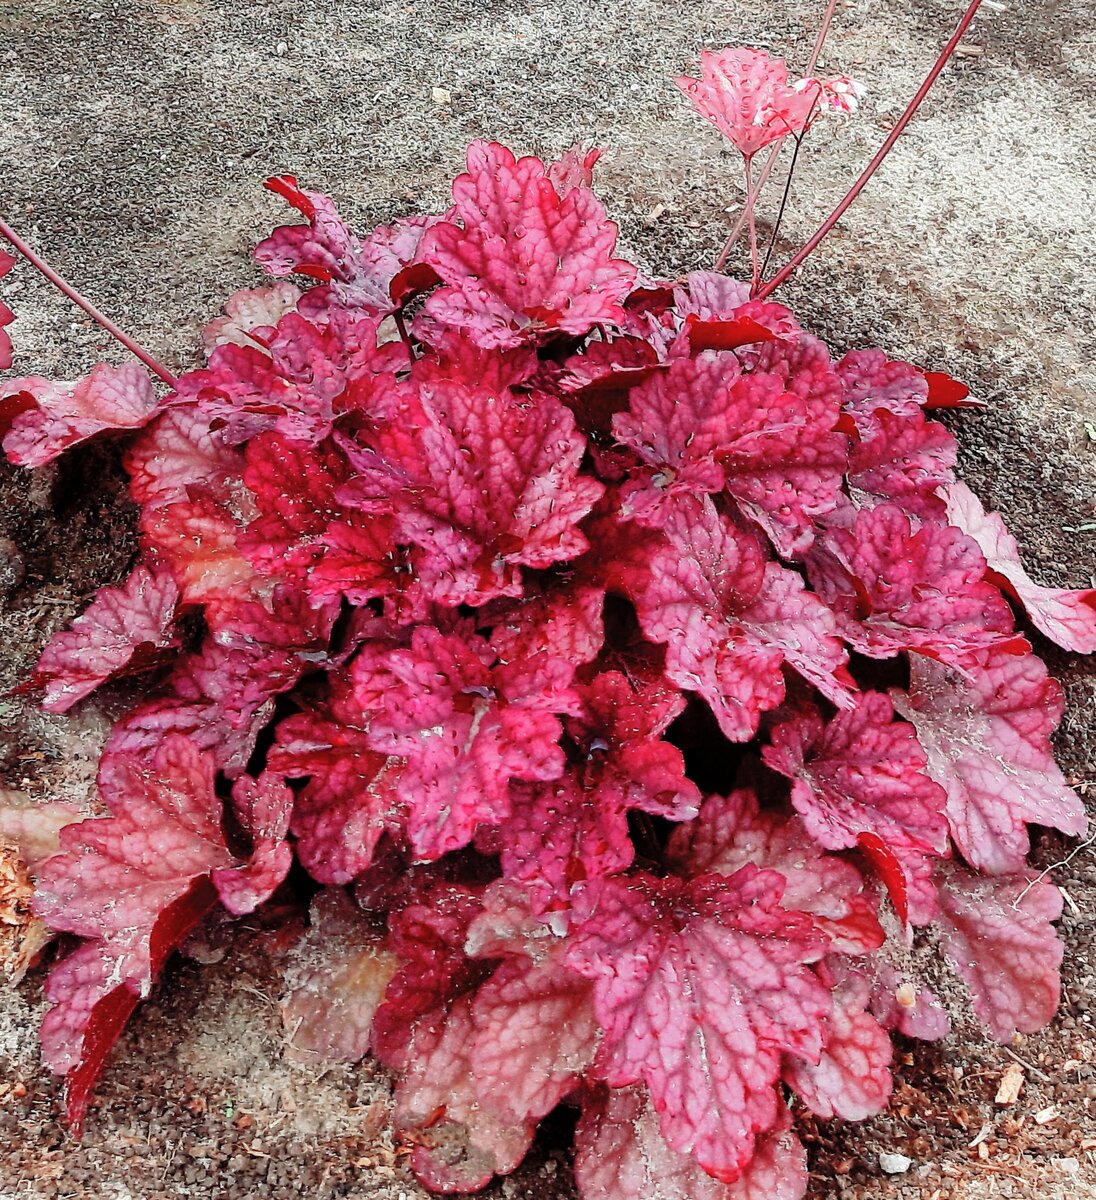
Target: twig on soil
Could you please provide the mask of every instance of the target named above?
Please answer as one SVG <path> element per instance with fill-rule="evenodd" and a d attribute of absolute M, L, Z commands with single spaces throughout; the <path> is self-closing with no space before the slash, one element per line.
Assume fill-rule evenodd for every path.
<path fill-rule="evenodd" d="M 39 255 L 4 221 L 0 218 L 0 238 L 4 239 L 45 278 L 86 313 L 110 335 L 127 349 L 166 384 L 174 390 L 177 381 L 171 373 L 148 351 L 125 333 L 73 287 Z"/>
<path fill-rule="evenodd" d="M 793 274 L 837 223 L 885 159 L 915 114 L 925 96 L 951 57 L 984 0 L 972 0 L 955 31 L 914 96 L 875 155 L 845 196 L 807 242 L 771 280 L 760 289 L 756 298 L 764 300 Z"/>
<path fill-rule="evenodd" d="M 1052 872 L 1069 865 L 1072 860 L 1082 851 L 1096 842 L 1096 831 L 1083 842 L 1074 847 L 1066 857 L 1051 864 L 1030 881 L 1026 887 L 1020 892 L 1010 906 L 1015 910 L 1031 889 L 1044 880 Z"/>
<path fill-rule="evenodd" d="M 1002 1046 L 1003 1051 L 1019 1064 L 1031 1072 L 1042 1081 L 1048 1083 L 1052 1083 L 1053 1079 L 1031 1063 L 1022 1058 L 1006 1046 Z"/>

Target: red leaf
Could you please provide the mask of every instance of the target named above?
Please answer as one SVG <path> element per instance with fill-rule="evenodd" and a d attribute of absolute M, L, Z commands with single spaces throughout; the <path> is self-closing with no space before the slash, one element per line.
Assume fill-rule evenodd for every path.
<path fill-rule="evenodd" d="M 3 434 L 3 447 L 10 461 L 20 466 L 39 467 L 53 460 L 65 450 L 101 432 L 134 429 L 146 424 L 156 413 L 159 404 L 147 372 L 135 363 L 118 367 L 99 363 L 85 378 L 75 383 L 55 383 L 37 376 L 9 380 L 0 386 L 0 430 Z"/>
<path fill-rule="evenodd" d="M 387 989 L 374 1021 L 373 1044 L 378 1057 L 389 1067 L 401 1069 L 408 1058 L 408 1048 L 420 1028 L 428 1032 L 437 1025 L 451 1003 L 482 981 L 488 970 L 465 953 L 465 944 L 470 924 L 483 909 L 481 895 L 466 887 L 438 884 L 419 888 L 416 900 L 390 916 L 387 948 L 399 958 L 401 964 Z"/>
<path fill-rule="evenodd" d="M 713 872 L 730 876 L 747 864 L 776 872 L 786 879 L 781 905 L 789 911 L 810 914 L 817 928 L 837 950 L 854 955 L 867 954 L 881 946 L 884 935 L 876 916 L 878 904 L 855 865 L 821 849 L 807 832 L 801 818 L 778 812 L 762 812 L 752 791 L 737 790 L 725 797 L 716 795 L 706 800 L 698 819 L 673 831 L 666 854 L 680 872 L 690 876 Z"/>
<path fill-rule="evenodd" d="M 821 1058 L 817 1064 L 788 1060 L 784 1074 L 785 1081 L 815 1115 L 824 1119 L 863 1120 L 880 1112 L 885 1108 L 894 1086 L 889 1066 L 892 1056 L 891 1039 L 868 1010 L 871 989 L 868 981 L 854 971 L 834 973 L 827 961 L 819 966 L 823 981 L 834 989 L 834 1009 L 827 1022 Z"/>
<path fill-rule="evenodd" d="M 838 713 L 827 725 L 816 711 L 793 715 L 772 728 L 770 745 L 761 752 L 767 765 L 792 780 L 792 801 L 812 837 L 830 851 L 856 847 L 863 834 L 875 835 L 902 865 L 914 918 L 922 922 L 932 916 L 930 856 L 945 852 L 947 841 L 943 790 L 925 773 L 926 757 L 910 724 L 894 721 L 891 700 L 879 693 L 865 693 L 852 711 Z"/>
<path fill-rule="evenodd" d="M 928 394 L 923 406 L 928 409 L 973 408 L 985 407 L 983 402 L 970 397 L 970 388 L 944 373 L 925 371 L 923 375 L 928 385 Z"/>
<path fill-rule="evenodd" d="M 1023 869 L 1029 845 L 1027 822 L 1052 826 L 1070 835 L 1083 835 L 1087 824 L 1082 803 L 1068 786 L 1054 759 L 1049 738 L 1061 718 L 1064 703 L 1061 689 L 1035 655 L 1012 653 L 1009 648 L 996 648 L 971 654 L 954 667 L 913 655 L 908 695 L 893 689 L 891 695 L 899 712 L 913 723 L 928 757 L 928 771 L 947 791 L 946 813 L 952 837 L 967 861 L 977 869 L 998 875 Z"/>
<path fill-rule="evenodd" d="M 242 454 L 226 445 L 219 434 L 210 430 L 208 419 L 190 407 L 165 411 L 138 434 L 127 449 L 124 462 L 130 477 L 130 488 L 134 501 L 148 509 L 205 495 L 214 501 L 227 501 L 236 491 L 242 491 Z"/>
<path fill-rule="evenodd" d="M 984 581 L 985 562 L 975 542 L 955 528 L 926 524 L 915 530 L 908 516 L 894 503 L 860 511 L 851 527 L 827 531 L 823 550 L 813 552 L 806 566 L 815 591 L 834 609 L 844 636 L 861 654 L 884 659 L 903 649 L 953 659 L 972 648 L 1003 641 L 1013 630 L 1012 614 L 996 587 Z"/>
<path fill-rule="evenodd" d="M 573 668 L 562 660 L 541 656 L 529 662 L 491 667 L 495 655 L 482 639 L 443 634 L 427 626 L 415 629 L 410 649 L 366 648 L 353 663 L 355 699 L 371 715 L 368 742 L 375 751 L 407 759 L 395 787 L 408 812 L 407 832 L 418 857 L 435 858 L 469 843 L 479 823 L 495 825 L 510 811 L 509 780 L 551 780 L 563 772 L 563 753 L 557 743 L 561 731 L 557 714 L 573 710 L 573 694 L 568 690 Z"/>
<path fill-rule="evenodd" d="M 782 1106 L 774 1086 L 780 1072 L 780 1052 L 816 1062 L 822 1046 L 822 1021 L 830 1008 L 829 994 L 805 965 L 821 952 L 810 917 L 786 912 L 779 903 L 784 880 L 779 875 L 747 866 L 730 878 L 707 874 L 688 883 L 638 874 L 628 879 L 603 879 L 590 887 L 583 919 L 571 944 L 569 963 L 595 982 L 595 1007 L 605 1032 L 595 1071 L 614 1088 L 645 1080 L 660 1116 L 661 1134 L 673 1150 L 693 1154 L 705 1171 L 728 1182 L 740 1177 L 753 1156 L 756 1136 L 779 1127 Z"/>
<path fill-rule="evenodd" d="M 295 801 L 292 822 L 298 860 L 319 883 L 346 884 L 369 866 L 382 833 L 399 828 L 401 810 L 395 795 L 394 780 L 399 764 L 369 748 L 367 718 L 344 683 L 334 680 L 330 697 L 325 704 L 282 720 L 276 728 L 276 743 L 267 754 L 268 769 L 291 779 L 309 779 Z"/>
<path fill-rule="evenodd" d="M 675 685 L 699 693 L 712 709 L 725 735 L 733 741 L 746 741 L 755 733 L 760 712 L 776 707 L 785 696 L 781 664 L 787 661 L 834 698 L 846 703 L 843 682 L 837 676 L 846 660 L 828 610 L 804 589 L 798 577 L 773 563 L 766 564 L 756 537 L 739 529 L 706 498 L 699 502 L 681 499 L 667 510 L 664 540 L 652 546 L 635 542 L 630 549 L 635 561 L 620 564 L 621 585 L 635 604 L 642 628 L 650 639 L 667 644 L 666 675 Z"/>
<path fill-rule="evenodd" d="M 723 1184 L 704 1171 L 692 1156 L 670 1149 L 660 1131 L 658 1118 L 642 1086 L 622 1089 L 603 1089 L 585 1099 L 575 1138 L 575 1175 L 583 1200 L 748 1200 L 802 1200 L 808 1184 L 805 1151 L 791 1128 L 791 1117 L 785 1109 L 773 1129 L 756 1137 L 753 1156 L 736 1182 Z"/>
<path fill-rule="evenodd" d="M 411 558 L 420 587 L 428 598 L 443 605 L 480 604 L 497 596 L 521 594 L 520 567 L 542 568 L 578 556 L 588 545 L 576 525 L 602 494 L 602 484 L 578 471 L 586 442 L 576 431 L 572 414 L 554 398 L 482 391 L 475 387 L 440 381 L 411 398 L 393 420 L 372 437 L 370 450 L 350 455 L 358 474 L 351 500 L 393 515 L 397 540 L 413 544 Z"/>
<path fill-rule="evenodd" d="M 1026 874 L 985 878 L 957 866 L 940 868 L 939 892 L 941 944 L 944 955 L 969 987 L 975 1012 L 995 1039 L 1008 1045 L 1015 1033 L 1034 1033 L 1050 1021 L 1058 1008 L 1060 992 L 1059 969 L 1064 951 L 1052 924 L 1061 916 L 1063 901 L 1059 889 L 1041 880 L 1030 880 Z"/>
<path fill-rule="evenodd" d="M 598 324 L 618 325 L 624 316 L 620 303 L 636 276 L 634 267 L 612 257 L 618 231 L 587 187 L 573 187 L 561 196 L 543 163 L 536 158 L 517 159 L 502 145 L 477 141 L 468 148 L 467 173 L 458 177 L 453 185 L 454 211 L 464 229 L 445 221 L 435 226 L 423 240 L 423 258 L 438 271 L 444 285 L 427 299 L 426 314 L 443 324 L 467 330 L 482 346 L 510 346 L 554 330 L 581 336 Z"/>
<path fill-rule="evenodd" d="M 1042 587 L 1032 581 L 1023 566 L 1016 540 L 1008 531 L 999 514 L 986 512 L 973 492 L 962 482 L 952 481 L 943 491 L 947 520 L 976 541 L 985 557 L 992 578 L 1022 605 L 1032 623 L 1039 631 L 1066 650 L 1085 654 L 1096 653 L 1096 589 L 1076 590 Z"/>
<path fill-rule="evenodd" d="M 760 342 L 776 340 L 781 335 L 750 316 L 744 315 L 725 320 L 702 320 L 691 313 L 686 319 L 686 332 L 693 355 L 708 350 L 725 351 Z"/>
<path fill-rule="evenodd" d="M 174 631 L 174 618 L 179 592 L 170 573 L 138 565 L 121 587 L 100 589 L 93 601 L 68 629 L 54 636 L 39 658 L 32 679 L 33 685 L 45 688 L 43 707 L 51 712 L 63 712 L 95 690 L 100 684 L 129 670 L 142 670 L 152 665 L 179 644 Z"/>

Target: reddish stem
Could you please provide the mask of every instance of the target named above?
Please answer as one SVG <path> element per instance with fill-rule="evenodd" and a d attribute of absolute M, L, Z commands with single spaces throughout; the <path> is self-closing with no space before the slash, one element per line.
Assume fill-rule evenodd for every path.
<path fill-rule="evenodd" d="M 751 283 L 750 296 L 753 297 L 757 292 L 760 282 L 758 247 L 754 203 L 755 196 L 751 184 L 751 166 L 752 156 L 748 155 L 744 157 L 747 199 L 747 217 L 749 228 L 751 267 Z"/>
<path fill-rule="evenodd" d="M 925 96 L 949 60 L 981 5 L 982 0 L 972 0 L 954 32 L 920 87 L 880 148 L 846 195 L 802 248 L 758 293 L 758 299 L 765 299 L 794 273 L 830 231 L 857 197 L 871 177 L 882 163 L 915 114 Z"/>
<path fill-rule="evenodd" d="M 813 72 L 819 59 L 831 26 L 838 0 L 829 0 L 804 74 L 809 77 Z M 753 192 L 747 192 L 746 206 L 752 205 L 756 201 L 771 175 L 784 144 L 783 139 L 774 144 L 768 158 L 763 167 Z M 731 252 L 747 221 L 747 207 L 744 207 L 725 243 L 717 259 L 713 269 L 717 272 L 723 272 Z"/>
<path fill-rule="evenodd" d="M 42 275 L 85 312 L 111 336 L 133 354 L 151 371 L 172 388 L 176 387 L 176 379 L 153 355 L 121 330 L 42 259 L 7 223 L 0 219 L 0 235 Z"/>

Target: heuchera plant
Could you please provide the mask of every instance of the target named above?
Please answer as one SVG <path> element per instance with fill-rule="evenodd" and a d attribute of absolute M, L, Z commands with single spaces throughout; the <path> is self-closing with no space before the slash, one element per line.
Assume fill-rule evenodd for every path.
<path fill-rule="evenodd" d="M 115 725 L 98 769 L 104 815 L 67 825 L 37 870 L 36 909 L 52 929 L 79 938 L 50 971 L 41 1046 L 47 1066 L 67 1076 L 68 1118 L 78 1128 L 108 1050 L 172 952 L 215 907 L 247 914 L 282 887 L 294 861 L 316 891 L 307 959 L 285 1008 L 297 1049 L 352 1063 L 370 1051 L 397 1073 L 395 1119 L 418 1179 L 436 1191 L 473 1191 L 518 1165 L 541 1119 L 563 1101 L 579 1106 L 575 1174 L 587 1200 L 788 1200 L 807 1186 L 794 1112 L 856 1120 L 882 1110 L 891 1091 L 891 1032 L 938 1039 L 948 1018 L 905 954 L 914 939 L 935 939 L 992 1036 L 1003 1041 L 1046 1024 L 1058 1003 L 1060 893 L 1026 866 L 1030 822 L 1080 835 L 1085 815 L 1050 754 L 1063 694 L 1016 625 L 1013 600 L 1041 632 L 1071 650 L 1096 649 L 1096 595 L 1034 586 L 1005 527 L 954 477 L 955 441 L 932 410 L 971 403 L 960 384 L 868 349 L 835 359 L 784 307 L 764 298 L 756 249 L 752 289 L 715 272 L 652 281 L 616 254 L 617 230 L 590 187 L 598 151 L 577 149 L 550 164 L 476 141 L 447 211 L 355 235 L 328 199 L 283 176 L 268 182 L 305 220 L 277 229 L 255 252 L 270 275 L 311 277 L 305 292 L 286 281 L 237 293 L 204 332 L 209 364 L 173 380 L 160 398 L 140 366 L 98 366 L 77 385 L 22 378 L 3 385 L 4 447 L 11 461 L 36 467 L 101 431 L 136 429 L 124 457 L 140 518 L 142 560 L 48 645 L 32 678 L 50 712 L 64 712 L 109 679 L 156 669 L 145 699 Z M 789 84 L 784 66 L 750 50 L 704 55 L 701 81 L 680 81 L 699 109 L 750 156 L 809 125 L 820 98 L 856 96 L 849 80 Z"/>

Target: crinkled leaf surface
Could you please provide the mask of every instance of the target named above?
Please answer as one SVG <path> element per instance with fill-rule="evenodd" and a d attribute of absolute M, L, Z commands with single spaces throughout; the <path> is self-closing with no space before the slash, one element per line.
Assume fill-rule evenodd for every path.
<path fill-rule="evenodd" d="M 779 902 L 784 881 L 778 874 L 746 866 L 730 878 L 708 873 L 688 883 L 639 874 L 626 879 L 605 879 L 590 887 L 584 916 L 568 957 L 572 966 L 595 981 L 595 1008 L 605 1032 L 595 1069 L 614 1088 L 643 1080 L 650 1090 L 663 1137 L 674 1150 L 693 1154 L 706 1171 L 729 1182 L 740 1177 L 754 1153 L 755 1135 L 777 1128 L 782 1108 L 774 1088 L 781 1050 L 811 1062 L 821 1051 L 821 1021 L 831 1008 L 829 995 L 806 965 L 822 948 L 809 917 L 784 911 Z"/>
<path fill-rule="evenodd" d="M 1058 1007 L 1060 991 L 1059 969 L 1064 951 L 1052 923 L 1061 916 L 1063 901 L 1059 889 L 1041 879 L 1030 879 L 1027 874 L 993 877 L 980 876 L 959 866 L 942 866 L 938 888 L 940 913 L 941 947 L 946 958 L 968 985 L 975 1012 L 994 1038 L 1007 1045 L 1015 1033 L 1033 1033 L 1050 1021 Z"/>
<path fill-rule="evenodd" d="M 827 724 L 815 711 L 792 717 L 773 726 L 770 745 L 763 749 L 764 762 L 792 780 L 792 800 L 808 831 L 823 846 L 832 850 L 853 848 L 864 833 L 876 835 L 901 862 L 911 899 L 925 893 L 924 879 L 931 874 L 930 855 L 944 853 L 947 835 L 942 788 L 926 774 L 926 756 L 910 723 L 894 721 L 891 700 L 879 693 L 865 693 L 852 711 L 839 713 Z M 914 908 L 924 912 L 925 901 Z"/>
<path fill-rule="evenodd" d="M 445 221 L 435 226 L 424 239 L 423 258 L 439 273 L 444 285 L 427 300 L 426 313 L 441 323 L 466 330 L 483 346 L 510 346 L 550 330 L 582 335 L 599 323 L 617 325 L 624 319 L 620 302 L 635 278 L 635 267 L 613 257 L 618 230 L 588 187 L 573 187 L 560 194 L 543 163 L 534 158 L 517 159 L 504 146 L 478 141 L 468 148 L 467 173 L 458 177 L 453 186 L 455 214 L 464 227 Z"/>
<path fill-rule="evenodd" d="M 52 712 L 63 712 L 95 690 L 102 683 L 126 671 L 149 667 L 178 644 L 173 624 L 179 593 L 171 573 L 138 565 L 120 587 L 100 589 L 92 603 L 68 628 L 51 640 L 37 662 L 33 677 L 34 685 L 44 687 L 43 707 Z"/>
<path fill-rule="evenodd" d="M 38 467 L 53 460 L 65 450 L 101 432 L 134 429 L 146 424 L 157 411 L 158 402 L 147 372 L 137 364 L 118 366 L 98 364 L 87 377 L 75 383 L 54 383 L 40 377 L 28 377 L 6 381 L 0 388 L 0 430 L 3 434 L 3 448 L 10 461 L 21 466 Z"/>
<path fill-rule="evenodd" d="M 998 875 L 1022 870 L 1029 845 L 1028 822 L 1051 826 L 1071 835 L 1082 835 L 1087 825 L 1081 800 L 1068 786 L 1053 757 L 1049 738 L 1063 714 L 1063 693 L 1036 656 L 1009 648 L 995 648 L 971 654 L 957 668 L 916 655 L 911 658 L 909 690 L 891 692 L 896 708 L 913 723 L 928 759 L 928 773 L 946 790 L 946 814 L 951 835 L 966 860 L 977 869 Z"/>
<path fill-rule="evenodd" d="M 942 490 L 948 521 L 975 539 L 985 557 L 989 571 L 1023 607 L 1032 623 L 1040 632 L 1065 649 L 1084 654 L 1096 653 L 1096 589 L 1077 590 L 1042 587 L 1031 580 L 1023 566 L 1016 540 L 1007 530 L 999 514 L 986 512 L 973 492 L 962 482 L 952 481 Z"/>
<path fill-rule="evenodd" d="M 884 936 L 876 915 L 879 900 L 866 888 L 863 876 L 855 866 L 825 851 L 809 834 L 801 817 L 760 809 L 755 793 L 741 788 L 725 796 L 713 795 L 705 801 L 698 819 L 673 831 L 667 854 L 680 873 L 689 876 L 712 872 L 730 876 L 747 864 L 777 872 L 786 879 L 781 904 L 790 911 L 810 914 L 820 932 L 828 938 L 833 947 L 849 954 L 866 954 L 880 947 Z"/>
<path fill-rule="evenodd" d="M 801 1200 L 807 1189 L 806 1157 L 785 1110 L 776 1128 L 757 1137 L 754 1153 L 738 1180 L 724 1184 L 705 1172 L 692 1156 L 673 1150 L 661 1135 L 658 1116 L 641 1086 L 603 1090 L 586 1099 L 576 1133 L 575 1174 L 583 1200 L 747 1200 Z"/>

